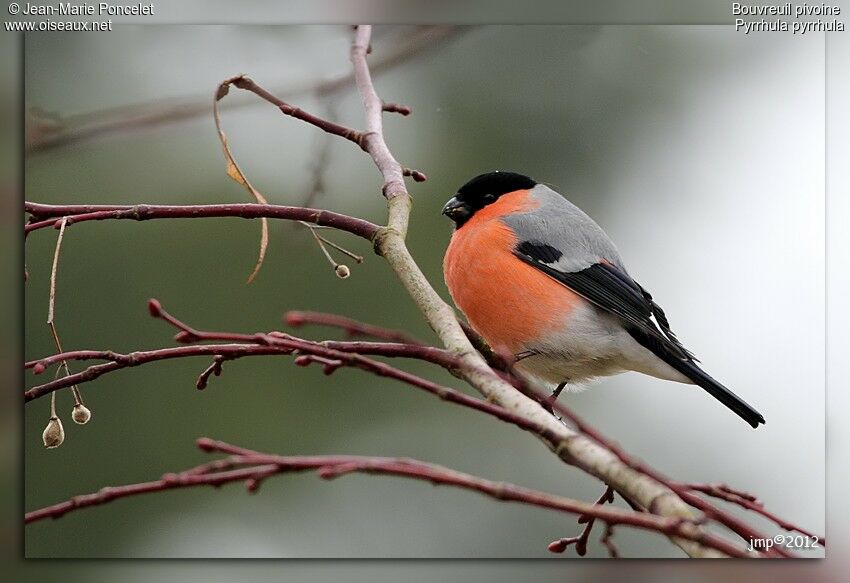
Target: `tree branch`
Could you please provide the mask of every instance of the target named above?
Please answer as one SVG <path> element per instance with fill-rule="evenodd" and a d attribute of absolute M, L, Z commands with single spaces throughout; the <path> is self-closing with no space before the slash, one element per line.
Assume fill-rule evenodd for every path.
<path fill-rule="evenodd" d="M 693 541 L 731 556 L 746 557 L 747 553 L 720 537 L 703 531 L 687 521 L 664 518 L 647 513 L 637 513 L 580 501 L 502 482 L 496 482 L 433 464 L 407 458 L 392 458 L 357 456 L 281 456 L 265 454 L 205 438 L 197 440 L 197 446 L 205 451 L 228 453 L 230 457 L 213 464 L 203 464 L 178 473 L 170 473 L 155 481 L 105 488 L 95 493 L 76 496 L 64 502 L 29 512 L 24 518 L 27 524 L 48 518 L 58 518 L 72 511 L 103 504 L 122 498 L 179 488 L 202 486 L 218 486 L 234 482 L 245 482 L 249 492 L 255 492 L 263 480 L 278 474 L 308 471 L 314 471 L 322 479 L 333 479 L 351 473 L 397 476 L 474 491 L 500 501 L 520 503 L 601 520 L 610 525 L 625 525 Z"/>
<path fill-rule="evenodd" d="M 284 314 L 284 322 L 291 327 L 300 327 L 311 324 L 339 328 L 343 330 L 347 337 L 353 338 L 358 337 L 368 337 L 406 344 L 423 345 L 421 341 L 404 331 L 390 329 L 364 324 L 356 320 L 334 314 L 306 311 L 289 311 Z"/>
<path fill-rule="evenodd" d="M 110 362 L 91 366 L 81 371 L 29 389 L 24 394 L 25 402 L 29 402 L 66 387 L 93 381 L 103 375 L 121 369 L 164 360 L 197 356 L 212 356 L 215 360 L 212 366 L 201 373 L 196 384 L 199 389 L 204 388 L 210 375 L 220 370 L 222 361 L 252 356 L 273 355 L 297 355 L 295 365 L 307 366 L 315 362 L 324 365 L 326 374 L 331 374 L 341 366 L 356 368 L 381 376 L 395 379 L 434 395 L 441 399 L 484 413 L 538 435 L 547 435 L 545 428 L 497 405 L 471 397 L 460 392 L 391 366 L 365 357 L 362 353 L 393 357 L 408 357 L 428 361 L 449 369 L 457 365 L 457 360 L 448 352 L 431 347 L 385 343 L 345 342 L 313 342 L 282 333 L 245 334 L 201 331 L 191 327 L 164 310 L 157 300 L 150 300 L 149 307 L 152 315 L 165 321 L 179 330 L 174 340 L 186 343 L 214 340 L 222 340 L 240 343 L 165 348 L 121 354 L 110 351 L 76 351 L 54 355 L 25 363 L 25 367 L 40 375 L 50 364 L 67 360 L 105 359 Z"/>
<path fill-rule="evenodd" d="M 67 226 L 82 222 L 96 220 L 131 220 L 140 221 L 156 219 L 236 217 L 250 219 L 263 217 L 305 222 L 348 232 L 373 242 L 380 229 L 377 225 L 365 220 L 325 210 L 286 206 L 250 203 L 234 204 L 190 205 L 49 205 L 32 202 L 25 202 L 25 211 L 31 215 L 32 219 L 25 227 L 25 234 L 40 229 L 51 227 L 57 228 L 61 221 L 61 217 L 67 217 Z"/>
<path fill-rule="evenodd" d="M 795 531 L 806 536 L 817 540 L 820 545 L 826 547 L 825 538 L 788 521 L 765 509 L 762 503 L 753 495 L 731 488 L 724 484 L 681 484 L 680 487 L 689 490 L 697 491 L 739 506 L 762 516 L 773 522 L 781 528 L 787 531 Z"/>
<path fill-rule="evenodd" d="M 580 556 L 585 556 L 590 533 L 595 523 L 596 518 L 583 514 L 578 517 L 578 523 L 585 525 L 581 533 L 577 536 L 562 538 L 552 542 L 548 546 L 548 551 L 556 553 L 563 553 L 570 545 L 575 545 L 576 553 Z M 614 501 L 614 490 L 607 485 L 602 495 L 596 500 L 595 504 L 600 505 Z"/>

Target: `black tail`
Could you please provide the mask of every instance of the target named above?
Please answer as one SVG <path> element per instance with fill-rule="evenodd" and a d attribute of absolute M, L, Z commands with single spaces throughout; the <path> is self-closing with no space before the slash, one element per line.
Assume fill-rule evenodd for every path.
<path fill-rule="evenodd" d="M 659 342 L 640 333 L 631 332 L 636 340 L 673 368 L 688 378 L 726 406 L 754 428 L 758 428 L 759 424 L 765 424 L 764 417 L 735 393 L 725 387 L 702 370 L 696 363 L 684 359 L 668 350 Z"/>

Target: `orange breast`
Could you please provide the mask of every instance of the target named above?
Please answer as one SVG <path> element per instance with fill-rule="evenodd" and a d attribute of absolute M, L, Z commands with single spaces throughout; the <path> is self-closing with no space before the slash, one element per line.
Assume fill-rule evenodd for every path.
<path fill-rule="evenodd" d="M 503 196 L 495 203 L 477 212 L 470 220 L 454 233 L 444 259 L 444 277 L 453 299 L 475 330 L 484 337 L 492 347 L 514 353 L 520 352 L 531 342 L 553 331 L 561 328 L 581 298 L 537 269 L 525 263 L 512 254 L 518 241 L 513 232 L 498 218 L 507 214 L 532 209 L 527 191 L 518 191 Z"/>

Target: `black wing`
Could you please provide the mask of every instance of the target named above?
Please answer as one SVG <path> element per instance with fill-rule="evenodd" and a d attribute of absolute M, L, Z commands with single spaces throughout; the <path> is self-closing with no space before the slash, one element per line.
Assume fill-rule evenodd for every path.
<path fill-rule="evenodd" d="M 598 307 L 620 318 L 626 329 L 634 339 L 676 370 L 704 389 L 754 427 L 764 422 L 763 417 L 739 397 L 700 369 L 694 356 L 679 341 L 671 329 L 665 313 L 655 302 L 650 294 L 622 270 L 609 263 L 599 263 L 575 272 L 562 271 L 552 265 L 562 256 L 560 251 L 548 245 L 527 241 L 519 244 L 515 250 L 516 256 L 579 294 Z"/>
<path fill-rule="evenodd" d="M 548 245 L 534 243 L 526 241 L 517 246 L 515 253 L 519 258 L 557 280 L 602 309 L 618 316 L 627 324 L 630 332 L 632 328 L 653 338 L 679 357 L 686 360 L 696 360 L 693 356 L 676 338 L 662 309 L 653 301 L 652 296 L 623 271 L 610 263 L 598 263 L 579 271 L 569 273 L 552 266 L 561 256 L 560 251 Z"/>

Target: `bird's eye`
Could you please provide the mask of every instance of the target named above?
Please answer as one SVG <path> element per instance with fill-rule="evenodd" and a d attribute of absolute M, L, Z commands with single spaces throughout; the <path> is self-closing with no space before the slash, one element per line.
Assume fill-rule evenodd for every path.
<path fill-rule="evenodd" d="M 488 193 L 483 195 L 483 199 L 486 203 L 490 203 L 494 201 L 496 199 L 495 195 L 491 193 Z"/>

